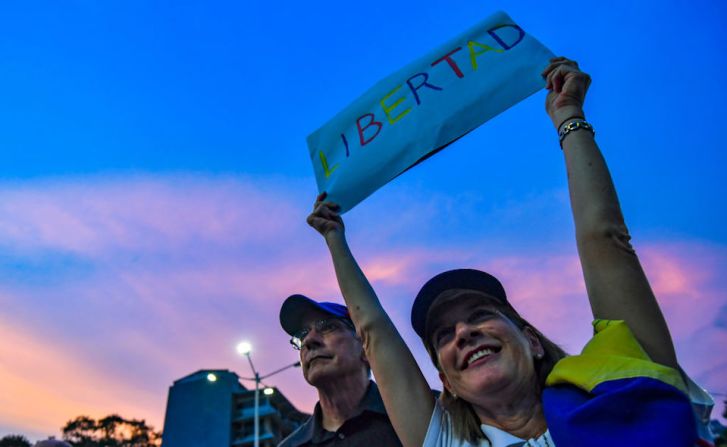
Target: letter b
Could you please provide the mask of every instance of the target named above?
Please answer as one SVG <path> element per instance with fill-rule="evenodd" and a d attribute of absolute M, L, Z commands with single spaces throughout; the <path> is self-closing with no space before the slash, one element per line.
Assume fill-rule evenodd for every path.
<path fill-rule="evenodd" d="M 356 122 L 360 143 L 362 147 L 366 145 L 372 141 L 377 137 L 380 132 L 382 127 L 382 123 L 375 120 L 375 117 L 373 113 L 367 113 L 358 118 Z M 375 126 L 377 127 L 373 135 L 369 138 L 365 139 L 364 133 L 370 126 Z M 362 128 L 362 120 L 367 117 L 369 118 L 369 122 Z"/>

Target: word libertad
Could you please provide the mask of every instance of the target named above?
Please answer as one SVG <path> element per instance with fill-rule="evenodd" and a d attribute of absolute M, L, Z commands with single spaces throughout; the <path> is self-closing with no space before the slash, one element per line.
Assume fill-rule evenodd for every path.
<path fill-rule="evenodd" d="M 385 127 L 385 123 L 393 126 L 422 104 L 423 89 L 440 92 L 445 89 L 428 81 L 431 74 L 425 71 L 412 74 L 404 83 L 396 86 L 380 99 L 379 104 L 386 119 L 382 119 L 373 112 L 365 113 L 356 119 L 356 135 L 361 149 L 377 138 Z M 465 50 L 469 57 L 469 64 L 473 72 L 478 71 L 478 58 L 487 53 L 502 53 L 511 49 L 517 45 L 523 40 L 525 33 L 520 27 L 514 24 L 505 24 L 490 28 L 486 32 L 494 41 L 499 48 L 471 40 L 467 41 Z M 462 79 L 466 76 L 453 56 L 462 54 L 463 46 L 458 46 L 430 63 L 430 70 L 449 70 L 454 77 Z M 319 151 L 319 157 L 327 179 L 339 165 L 329 166 L 327 158 L 323 151 Z M 350 156 L 350 143 L 345 133 L 340 133 L 340 138 L 345 150 L 346 159 Z M 517 32 L 517 37 L 503 35 L 503 29 L 508 29 L 510 35 L 513 31 Z M 510 43 L 506 42 L 505 37 L 509 37 Z M 404 92 L 399 92 L 406 85 Z"/>

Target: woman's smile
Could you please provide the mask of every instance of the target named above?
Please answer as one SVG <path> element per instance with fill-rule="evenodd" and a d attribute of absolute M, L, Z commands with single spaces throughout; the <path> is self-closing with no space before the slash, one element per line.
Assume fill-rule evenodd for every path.
<path fill-rule="evenodd" d="M 465 355 L 464 360 L 460 366 L 462 370 L 485 363 L 493 359 L 500 352 L 501 348 L 497 346 L 489 345 L 482 345 L 470 351 Z"/>

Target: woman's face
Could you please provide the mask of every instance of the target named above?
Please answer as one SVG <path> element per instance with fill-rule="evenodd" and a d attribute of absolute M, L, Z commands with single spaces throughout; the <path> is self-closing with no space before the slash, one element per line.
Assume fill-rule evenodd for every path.
<path fill-rule="evenodd" d="M 429 316 L 430 342 L 436 351 L 440 368 L 440 377 L 448 391 L 476 405 L 479 396 L 491 396 L 494 392 L 515 393 L 530 392 L 537 389 L 537 379 L 534 367 L 534 357 L 542 356 L 543 348 L 535 334 L 528 328 L 521 330 L 511 320 L 501 313 L 493 300 L 481 292 L 465 291 L 447 297 L 445 306 L 435 302 L 430 311 L 436 313 Z"/>

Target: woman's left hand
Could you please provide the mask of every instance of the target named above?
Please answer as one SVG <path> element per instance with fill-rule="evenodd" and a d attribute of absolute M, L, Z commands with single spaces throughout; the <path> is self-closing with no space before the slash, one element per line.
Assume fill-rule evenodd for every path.
<path fill-rule="evenodd" d="M 586 94 L 591 82 L 590 76 L 580 70 L 577 63 L 564 57 L 558 57 L 550 60 L 550 65 L 541 73 L 546 81 L 546 88 L 549 92 L 546 98 L 546 110 L 555 126 L 559 126 L 563 121 L 574 116 L 584 117 L 583 108 Z"/>

